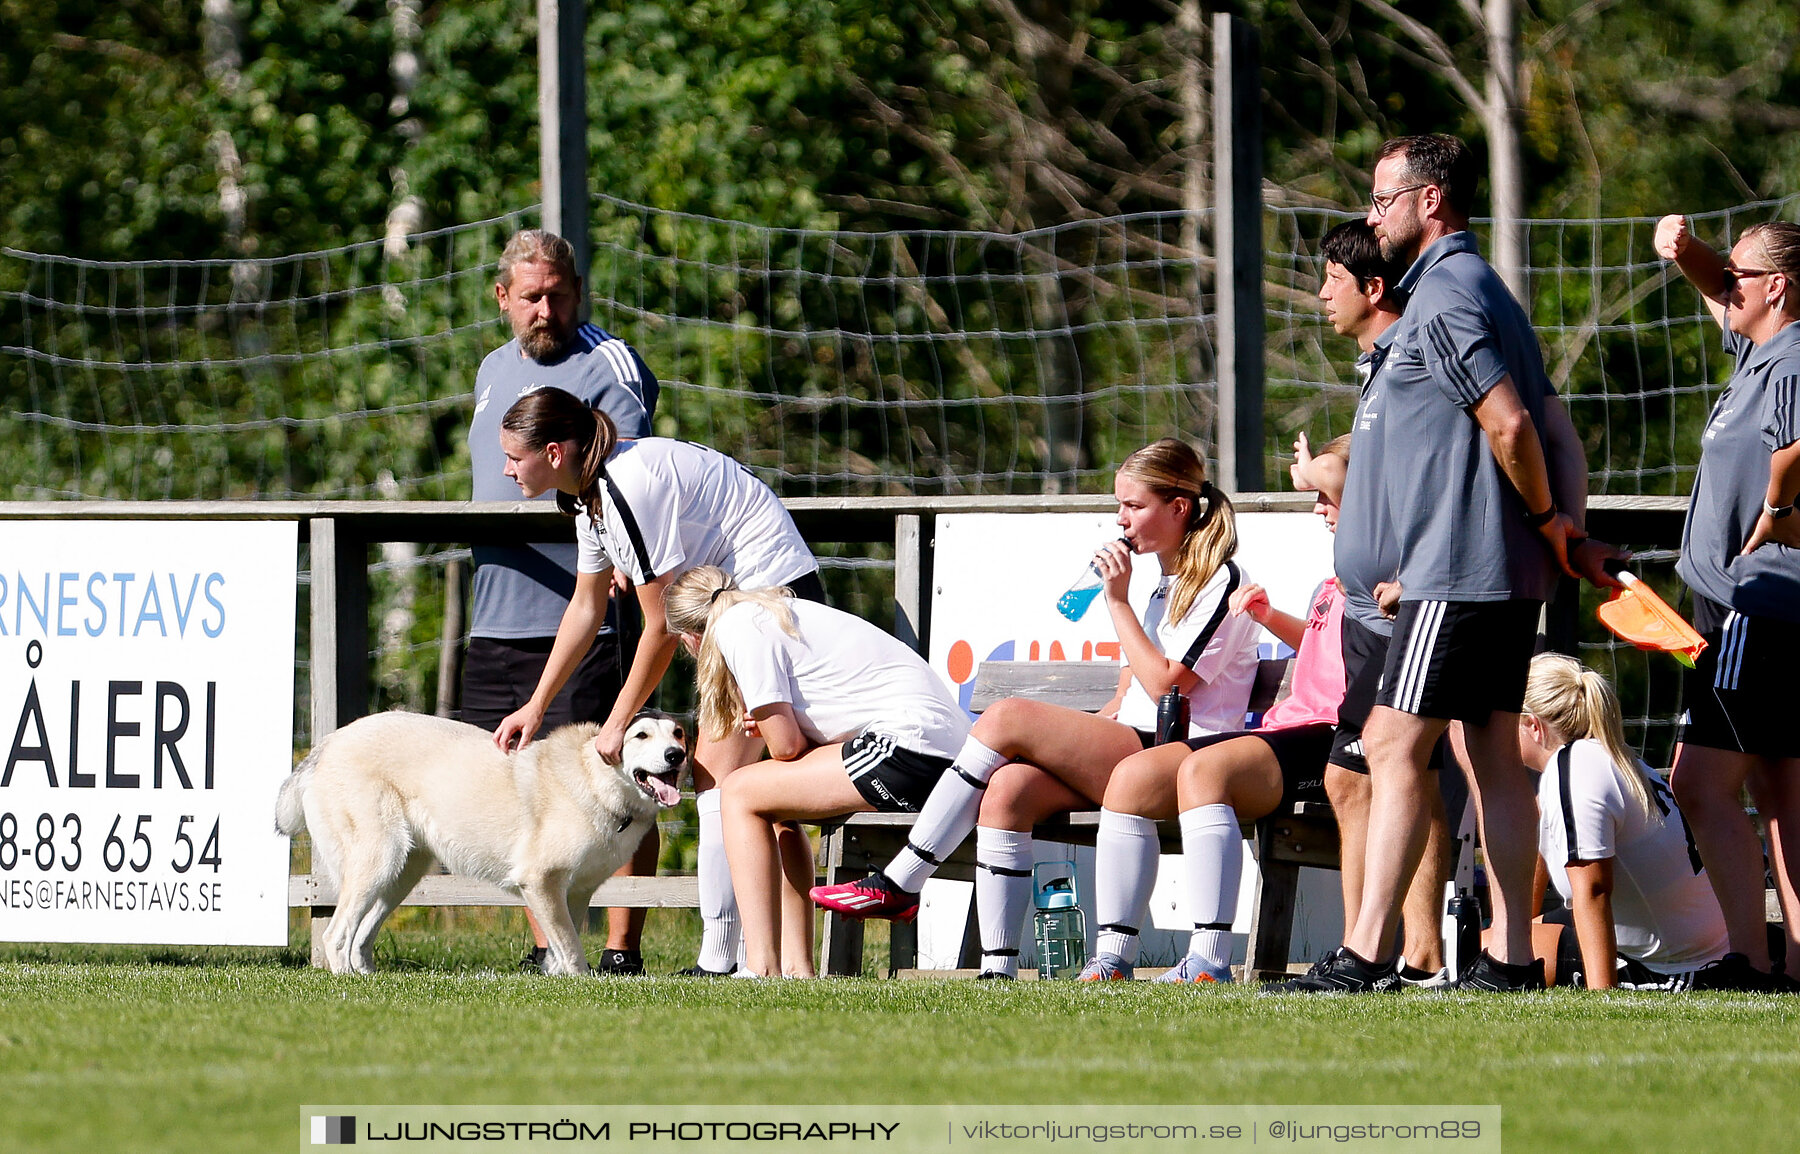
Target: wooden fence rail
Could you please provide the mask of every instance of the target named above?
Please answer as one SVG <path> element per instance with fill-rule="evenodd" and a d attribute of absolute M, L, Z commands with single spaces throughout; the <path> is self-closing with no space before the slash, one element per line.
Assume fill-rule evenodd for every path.
<path fill-rule="evenodd" d="M 369 710 L 369 549 L 385 542 L 466 542 L 473 544 L 572 541 L 573 520 L 531 502 L 323 501 L 152 502 L 68 501 L 64 502 L 0 502 L 0 521 L 294 521 L 311 554 L 310 608 L 312 737 L 315 742 Z M 966 513 L 1110 512 L 1117 506 L 1107 495 L 792 498 L 784 501 L 807 541 L 817 543 L 892 543 L 895 550 L 894 632 L 923 654 L 929 647 L 933 541 L 937 515 Z M 1589 529 L 1602 539 L 1675 547 L 1688 501 L 1679 497 L 1596 497 L 1590 502 Z M 594 896 L 594 905 L 695 906 L 698 900 L 692 877 L 610 879 Z M 439 906 L 518 904 L 518 899 L 486 883 L 444 875 L 426 877 L 405 904 Z M 290 877 L 289 904 L 324 915 L 336 900 L 326 881 L 309 874 Z M 1248 493 L 1235 498 L 1239 512 L 1306 512 L 1313 506 L 1309 493 Z M 1573 636 L 1575 598 L 1565 597 L 1550 622 Z"/>

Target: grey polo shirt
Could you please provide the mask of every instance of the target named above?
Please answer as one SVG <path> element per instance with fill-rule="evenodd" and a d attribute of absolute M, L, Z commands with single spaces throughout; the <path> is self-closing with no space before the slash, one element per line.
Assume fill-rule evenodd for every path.
<path fill-rule="evenodd" d="M 1770 474 L 1770 454 L 1800 440 L 1800 324 L 1790 324 L 1759 346 L 1727 330 L 1723 344 L 1738 366 L 1713 409 L 1701 442 L 1701 457 L 1684 532 L 1677 572 L 1696 593 L 1741 613 L 1800 622 L 1800 550 L 1769 542 L 1747 556 L 1739 555 L 1762 512 Z"/>
<path fill-rule="evenodd" d="M 1385 432 L 1382 370 L 1396 329 L 1392 325 L 1375 339 L 1373 349 L 1360 355 L 1355 365 L 1362 387 L 1352 426 L 1351 452 L 1334 540 L 1334 569 L 1346 601 L 1346 611 L 1365 627 L 1384 637 L 1392 636 L 1393 622 L 1380 612 L 1373 591 L 1376 584 L 1395 579 L 1398 569 L 1398 548 L 1386 505 L 1386 496 L 1381 482 Z"/>
<path fill-rule="evenodd" d="M 1524 313 L 1492 268 L 1480 257 L 1473 234 L 1464 230 L 1439 239 L 1422 253 L 1398 284 L 1407 301 L 1382 372 L 1386 409 L 1381 418 L 1394 432 L 1385 438 L 1379 468 L 1398 549 L 1402 599 L 1471 602 L 1550 598 L 1558 570 L 1540 535 L 1526 523 L 1526 505 L 1500 469 L 1471 409 L 1504 377 L 1510 376 L 1542 440 L 1544 401 L 1551 391 L 1535 334 Z"/>
<path fill-rule="evenodd" d="M 473 500 L 521 500 L 518 486 L 503 473 L 505 460 L 497 442 L 501 417 L 524 392 L 541 387 L 559 387 L 612 417 L 624 438 L 649 436 L 659 385 L 632 346 L 594 325 L 585 323 L 577 329 L 563 358 L 552 363 L 538 362 L 524 356 L 516 338 L 488 355 L 479 367 L 475 393 L 475 411 L 469 432 Z M 575 585 L 576 551 L 575 544 L 535 544 L 522 546 L 479 546 L 474 549 L 472 636 L 513 639 L 554 636 Z M 553 494 L 543 494 L 539 500 L 553 501 Z"/>

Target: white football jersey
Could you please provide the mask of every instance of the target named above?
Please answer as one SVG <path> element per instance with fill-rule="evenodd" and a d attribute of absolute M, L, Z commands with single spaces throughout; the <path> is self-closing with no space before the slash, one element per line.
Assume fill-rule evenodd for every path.
<path fill-rule="evenodd" d="M 1729 948 L 1723 916 L 1672 792 L 1656 773 L 1644 768 L 1654 812 L 1646 818 L 1628 798 L 1627 790 L 1603 745 L 1591 738 L 1567 744 L 1552 757 L 1539 781 L 1539 846 L 1553 885 L 1567 903 L 1573 896 L 1566 868 L 1570 861 L 1614 860 L 1612 900 L 1618 951 L 1660 974 L 1685 972 L 1723 956 Z"/>

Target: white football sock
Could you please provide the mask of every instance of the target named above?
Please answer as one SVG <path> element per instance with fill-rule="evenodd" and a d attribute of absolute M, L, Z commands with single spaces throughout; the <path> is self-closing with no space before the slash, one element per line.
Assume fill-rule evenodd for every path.
<path fill-rule="evenodd" d="M 1187 952 L 1212 968 L 1229 966 L 1232 950 L 1232 938 L 1230 930 L 1206 929 L 1196 929 L 1191 933 Z"/>
<path fill-rule="evenodd" d="M 975 824 L 986 783 L 1007 758 L 970 736 L 949 769 L 939 779 L 916 818 L 907 845 L 882 872 L 898 887 L 910 893 L 920 892 L 923 882 L 933 874 L 941 861 L 958 848 Z"/>
<path fill-rule="evenodd" d="M 1102 809 L 1096 837 L 1095 917 L 1099 930 L 1096 943 L 1096 954 L 1113 954 L 1128 963 L 1135 963 L 1138 954 L 1141 930 L 1155 881 L 1160 845 L 1155 821 L 1141 816 Z"/>
<path fill-rule="evenodd" d="M 982 827 L 977 830 L 977 862 L 975 896 L 983 952 L 982 969 L 1017 977 L 1019 944 L 1027 908 L 1031 905 L 1032 834 Z"/>
<path fill-rule="evenodd" d="M 741 956 L 740 925 L 723 837 L 720 792 L 717 788 L 697 793 L 698 835 L 696 871 L 703 930 L 698 962 L 701 967 L 716 972 L 729 972 L 737 966 Z"/>
<path fill-rule="evenodd" d="M 1194 928 L 1188 951 L 1213 966 L 1229 965 L 1231 940 L 1229 926 L 1235 918 L 1242 867 L 1242 837 L 1236 812 L 1227 804 L 1211 804 L 1184 811 L 1180 816 L 1184 854 L 1185 905 Z"/>

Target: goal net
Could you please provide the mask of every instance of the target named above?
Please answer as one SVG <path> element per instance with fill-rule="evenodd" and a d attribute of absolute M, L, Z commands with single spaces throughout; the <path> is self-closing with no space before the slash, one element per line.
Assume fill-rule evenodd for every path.
<path fill-rule="evenodd" d="M 1089 220 L 1026 233 L 785 230 L 683 214 L 596 196 L 591 209 L 593 320 L 634 344 L 665 384 L 656 431 L 726 448 L 784 495 L 1105 492 L 1123 455 L 1158 436 L 1181 435 L 1213 456 L 1216 394 L 1210 219 L 1168 212 Z M 317 252 L 248 260 L 97 262 L 0 248 L 0 437 L 0 490 L 9 500 L 88 499 L 467 498 L 470 486 L 465 433 L 476 365 L 509 335 L 491 297 L 495 263 L 509 233 L 536 220 L 528 212 Z M 1651 251 L 1651 218 L 1529 221 L 1529 306 L 1549 368 L 1587 444 L 1593 493 L 1684 495 L 1692 485 L 1704 418 L 1729 367 L 1699 297 Z M 1266 376 L 1264 478 L 1277 487 L 1296 433 L 1320 442 L 1348 429 L 1356 395 L 1353 345 L 1330 330 L 1318 301 L 1319 239 L 1346 214 L 1286 207 L 1265 212 Z M 891 583 L 884 551 L 840 548 L 827 569 L 851 603 L 881 604 Z M 1750 204 L 1693 218 L 1696 235 L 1718 246 L 1753 221 L 1795 217 L 1800 199 Z M 462 553 L 452 547 L 384 559 L 383 581 L 429 581 Z M 405 669 L 430 667 L 437 642 L 421 625 L 409 640 L 389 637 L 383 661 Z M 1665 694 L 1646 687 L 1638 737 L 1666 731 Z M 1590 658 L 1630 682 L 1635 659 L 1592 637 Z M 428 690 L 429 670 L 393 690 L 402 701 Z"/>

